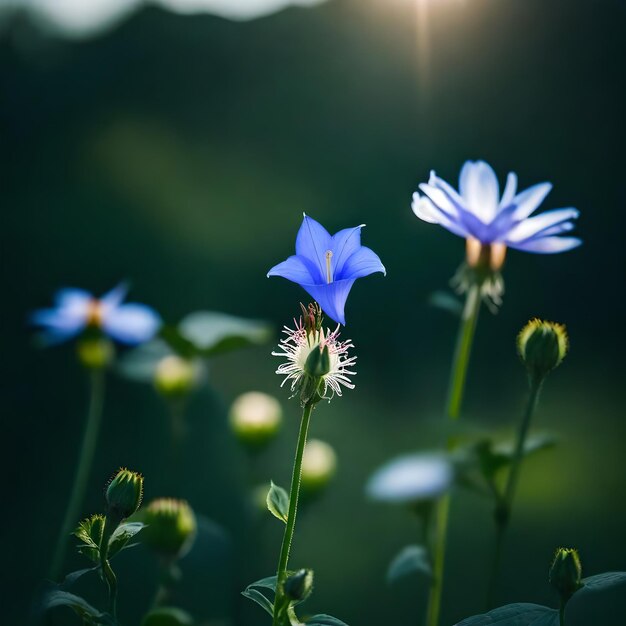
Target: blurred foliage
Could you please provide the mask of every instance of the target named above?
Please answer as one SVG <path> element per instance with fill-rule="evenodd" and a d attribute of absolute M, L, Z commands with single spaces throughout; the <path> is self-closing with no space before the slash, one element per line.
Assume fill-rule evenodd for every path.
<path fill-rule="evenodd" d="M 202 308 L 269 321 L 279 328 L 297 314 L 304 295 L 295 285 L 265 279 L 267 269 L 290 254 L 303 209 L 333 230 L 364 222 L 363 242 L 380 253 L 389 275 L 359 281 L 348 302 L 346 335 L 355 341 L 359 357 L 357 389 L 315 416 L 311 431 L 336 447 L 341 467 L 329 493 L 302 517 L 292 564 L 314 568 L 317 583 L 311 609 L 328 611 L 351 624 L 415 624 L 425 599 L 425 584 L 412 575 L 388 589 L 383 583 L 390 558 L 420 532 L 406 515 L 366 502 L 362 487 L 372 470 L 393 455 L 431 446 L 441 439 L 440 417 L 456 319 L 428 305 L 429 294 L 445 288 L 464 252 L 461 240 L 415 219 L 409 208 L 411 193 L 432 167 L 451 181 L 466 158 L 486 158 L 503 177 L 510 168 L 518 173 L 522 186 L 549 179 L 555 186 L 544 207 L 575 206 L 583 212 L 578 229 L 586 244 L 578 251 L 549 258 L 510 252 L 505 269 L 507 292 L 500 314 L 481 318 L 466 404 L 466 422 L 499 427 L 506 436 L 522 405 L 526 378 L 515 353 L 515 334 L 534 315 L 565 322 L 572 340 L 571 355 L 551 380 L 534 423 L 561 436 L 561 445 L 528 461 L 524 471 L 501 584 L 501 603 L 525 600 L 553 606 L 546 580 L 547 558 L 557 544 L 577 545 L 589 572 L 625 568 L 624 487 L 623 352 L 626 197 L 624 176 L 626 11 L 619 0 L 485 0 L 433 2 L 430 13 L 430 72 L 419 75 L 414 3 L 408 0 L 335 0 L 311 10 L 293 9 L 251 23 L 234 23 L 208 16 L 176 16 L 149 6 L 112 31 L 82 43 L 56 40 L 22 18 L 4 25 L 0 43 L 3 197 L 2 437 L 7 449 L 5 501 L 11 504 L 2 528 L 10 601 L 2 610 L 7 623 L 22 623 L 60 523 L 83 421 L 85 385 L 70 346 L 42 352 L 31 348 L 26 312 L 45 303 L 59 286 L 75 285 L 99 292 L 122 277 L 133 279 L 133 299 L 154 305 L 168 321 Z M 235 395 L 253 388 L 277 394 L 276 362 L 266 346 L 212 359 L 207 384 L 189 402 L 183 485 L 174 494 L 162 460 L 168 453 L 169 422 L 165 404 L 148 387 L 111 377 L 101 442 L 83 515 L 101 510 L 101 484 L 114 466 L 133 465 L 146 475 L 146 496 L 185 497 L 201 517 L 195 547 L 181 562 L 183 579 L 196 582 L 178 590 L 174 601 L 198 618 L 221 620 L 236 606 L 238 624 L 257 623 L 259 610 L 238 597 L 247 582 L 273 573 L 282 524 L 259 523 L 243 488 L 250 473 L 256 482 L 287 483 L 298 414 L 296 402 L 287 406 L 292 422 L 253 468 L 228 431 L 225 406 Z M 456 599 L 444 607 L 444 624 L 476 613 L 484 555 L 491 544 L 491 510 L 482 500 L 464 492 L 454 502 L 447 589 Z M 141 547 L 119 557 L 120 595 L 120 613 L 140 623 L 132 604 L 149 606 L 157 580 L 151 555 Z M 17 517 L 30 541 L 6 540 Z M 252 527 L 263 547 L 253 550 L 247 542 Z"/>

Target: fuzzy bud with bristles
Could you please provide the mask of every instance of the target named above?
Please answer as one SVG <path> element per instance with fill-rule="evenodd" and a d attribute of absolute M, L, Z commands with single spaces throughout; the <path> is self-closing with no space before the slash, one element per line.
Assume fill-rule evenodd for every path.
<path fill-rule="evenodd" d="M 536 382 L 541 382 L 547 374 L 558 366 L 566 355 L 568 350 L 568 336 L 564 325 L 552 322 L 544 321 L 536 318 L 528 322 L 518 335 L 517 344 L 519 354 L 526 367 L 531 379 Z"/>
<path fill-rule="evenodd" d="M 180 558 L 188 552 L 195 538 L 197 528 L 196 519 L 193 511 L 186 501 L 169 498 L 160 498 L 151 502 L 141 513 L 141 519 L 146 525 L 142 532 L 141 538 L 142 542 L 159 554 L 169 559 Z"/>
<path fill-rule="evenodd" d="M 196 383 L 198 378 L 196 369 L 193 363 L 187 359 L 174 355 L 170 355 L 161 359 L 157 365 L 154 376 L 154 383 L 157 390 L 160 394 L 166 397 L 182 397 L 188 394 L 192 390 Z"/>
<path fill-rule="evenodd" d="M 555 554 L 554 560 L 549 573 L 549 582 L 560 594 L 563 602 L 567 602 L 572 595 L 582 586 L 582 569 L 579 555 L 576 549 L 570 548 L 558 548 Z"/>
<path fill-rule="evenodd" d="M 137 511 L 141 503 L 143 495 L 143 476 L 136 472 L 121 467 L 111 479 L 108 484 L 105 491 L 105 496 L 107 504 L 107 517 L 122 520 L 128 517 Z"/>
<path fill-rule="evenodd" d="M 79 362 L 86 368 L 92 370 L 96 370 L 103 369 L 109 366 L 115 357 L 115 349 L 111 341 L 105 337 L 86 337 L 77 342 L 76 349 Z"/>

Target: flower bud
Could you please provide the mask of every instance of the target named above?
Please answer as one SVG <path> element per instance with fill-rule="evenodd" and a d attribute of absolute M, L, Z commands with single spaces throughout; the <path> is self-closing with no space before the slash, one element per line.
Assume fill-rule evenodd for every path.
<path fill-rule="evenodd" d="M 309 569 L 301 569 L 286 578 L 283 584 L 283 589 L 285 594 L 291 601 L 302 602 L 311 594 L 313 586 L 313 571 Z"/>
<path fill-rule="evenodd" d="M 197 528 L 195 515 L 186 501 L 169 498 L 160 498 L 153 501 L 141 513 L 142 520 L 146 527 L 142 530 L 141 537 L 142 542 L 159 554 L 167 558 L 180 558 L 188 552 L 195 538 Z"/>
<path fill-rule="evenodd" d="M 579 555 L 576 549 L 559 548 L 556 552 L 549 574 L 549 582 L 559 593 L 563 601 L 567 601 L 582 585 L 581 579 L 582 573 L 582 569 Z"/>
<path fill-rule="evenodd" d="M 527 323 L 518 336 L 517 343 L 519 354 L 527 369 L 530 377 L 537 382 L 543 380 L 548 373 L 559 365 L 568 351 L 568 338 L 565 327 L 560 324 L 540 320 L 536 318 Z"/>
<path fill-rule="evenodd" d="M 320 346 L 312 349 L 305 362 L 304 366 L 304 370 L 312 379 L 319 379 L 328 374 L 331 368 L 329 349 L 327 345 Z"/>
<path fill-rule="evenodd" d="M 111 341 L 104 337 L 91 337 L 84 338 L 77 342 L 76 350 L 79 361 L 85 368 L 94 370 L 103 369 L 109 366 L 113 360 L 115 355 L 115 350 Z"/>
<path fill-rule="evenodd" d="M 335 473 L 337 465 L 337 457 L 333 448 L 327 443 L 323 441 L 315 439 L 311 439 L 307 444 L 304 452 L 302 464 L 301 486 L 304 493 L 313 494 L 322 490 L 330 481 Z"/>
<path fill-rule="evenodd" d="M 107 504 L 107 517 L 122 520 L 128 517 L 137 511 L 141 503 L 143 495 L 143 476 L 140 474 L 125 468 L 120 468 L 117 473 L 113 476 L 106 487 L 105 496 Z"/>
<path fill-rule="evenodd" d="M 173 607 L 161 607 L 154 609 L 147 615 L 143 619 L 141 626 L 193 626 L 194 622 L 193 618 L 183 610 Z"/>
<path fill-rule="evenodd" d="M 248 392 L 239 396 L 232 404 L 229 415 L 230 425 L 237 438 L 243 443 L 252 447 L 259 447 L 265 444 L 275 436 L 280 428 L 282 420 L 282 408 L 278 401 L 272 396 L 259 392 Z"/>
<path fill-rule="evenodd" d="M 170 355 L 161 359 L 157 365 L 154 376 L 154 383 L 157 390 L 160 394 L 166 397 L 179 397 L 187 395 L 193 388 L 197 380 L 197 374 L 193 364 L 190 360 L 174 355 Z"/>

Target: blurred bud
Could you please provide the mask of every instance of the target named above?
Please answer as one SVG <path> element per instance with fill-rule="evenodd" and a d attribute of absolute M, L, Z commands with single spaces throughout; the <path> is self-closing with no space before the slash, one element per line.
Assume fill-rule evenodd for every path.
<path fill-rule="evenodd" d="M 194 622 L 193 618 L 183 610 L 173 607 L 161 607 L 153 610 L 144 617 L 141 626 L 193 626 Z"/>
<path fill-rule="evenodd" d="M 565 326 L 555 323 L 534 319 L 529 321 L 519 334 L 517 340 L 518 352 L 528 371 L 530 377 L 537 382 L 543 380 L 548 373 L 559 365 L 568 351 L 568 338 Z"/>
<path fill-rule="evenodd" d="M 87 369 L 103 369 L 109 366 L 113 360 L 115 355 L 115 350 L 111 341 L 104 337 L 90 337 L 84 338 L 77 342 L 77 355 L 80 363 Z"/>
<path fill-rule="evenodd" d="M 180 558 L 188 552 L 195 538 L 197 528 L 195 515 L 186 501 L 169 498 L 160 498 L 151 502 L 141 513 L 141 519 L 146 525 L 141 534 L 141 541 L 159 554 L 168 558 Z"/>
<path fill-rule="evenodd" d="M 179 397 L 187 395 L 193 388 L 197 380 L 197 374 L 193 364 L 190 360 L 174 355 L 170 355 L 161 359 L 157 365 L 154 376 L 154 383 L 157 390 L 160 394 L 166 397 Z"/>
<path fill-rule="evenodd" d="M 311 439 L 307 444 L 304 452 L 302 464 L 301 486 L 304 492 L 311 494 L 319 491 L 326 487 L 334 475 L 337 467 L 337 456 L 333 448 L 327 443 L 323 441 L 315 439 Z"/>
<path fill-rule="evenodd" d="M 576 549 L 559 548 L 556 552 L 549 574 L 549 582 L 559 593 L 565 603 L 582 585 L 581 579 L 582 573 L 582 569 L 579 555 Z"/>
<path fill-rule="evenodd" d="M 229 415 L 229 419 L 233 432 L 242 443 L 254 447 L 259 447 L 270 441 L 279 431 L 282 420 L 282 409 L 280 403 L 272 396 L 259 392 L 248 392 L 239 396 L 232 404 Z"/>
<path fill-rule="evenodd" d="M 116 474 L 110 480 L 106 488 L 105 494 L 107 505 L 107 517 L 121 520 L 126 518 L 136 512 L 141 503 L 143 495 L 143 476 L 140 474 L 121 467 Z"/>
<path fill-rule="evenodd" d="M 304 364 L 304 370 L 312 379 L 319 379 L 328 374 L 331 368 L 329 349 L 327 345 L 320 345 L 318 349 L 312 349 Z"/>
<path fill-rule="evenodd" d="M 283 589 L 286 596 L 292 601 L 303 602 L 311 594 L 313 586 L 313 571 L 309 569 L 301 569 L 286 578 L 283 584 Z"/>

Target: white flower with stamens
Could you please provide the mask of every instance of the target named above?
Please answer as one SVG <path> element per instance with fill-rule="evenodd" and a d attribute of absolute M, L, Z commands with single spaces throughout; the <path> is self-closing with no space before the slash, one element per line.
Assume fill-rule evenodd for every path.
<path fill-rule="evenodd" d="M 314 351 L 321 353 L 326 349 L 328 353 L 328 371 L 319 377 L 321 382 L 317 390 L 321 397 L 330 400 L 335 395 L 342 396 L 342 386 L 351 389 L 355 388 L 349 377 L 357 373 L 351 369 L 356 361 L 356 356 L 348 356 L 349 349 L 354 347 L 351 340 L 339 341 L 339 324 L 333 332 L 329 329 L 307 327 L 301 318 L 298 320 L 294 319 L 295 329 L 285 326 L 283 332 L 286 336 L 280 340 L 280 352 L 272 352 L 273 356 L 286 358 L 287 362 L 279 366 L 275 373 L 285 376 L 281 386 L 291 380 L 291 390 L 294 396 L 312 380 L 312 376 L 307 370 L 307 362 Z"/>

